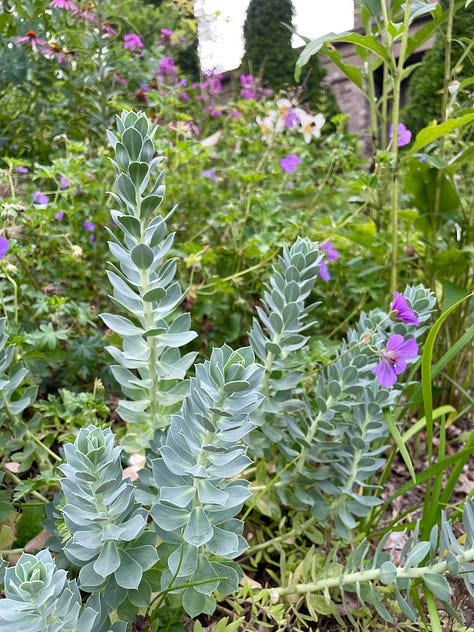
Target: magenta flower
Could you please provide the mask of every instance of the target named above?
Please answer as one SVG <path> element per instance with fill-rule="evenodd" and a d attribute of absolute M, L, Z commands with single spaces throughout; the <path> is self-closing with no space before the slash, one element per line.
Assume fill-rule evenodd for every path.
<path fill-rule="evenodd" d="M 393 295 L 394 298 L 390 306 L 390 312 L 395 312 L 393 315 L 394 319 L 402 321 L 407 324 L 413 324 L 418 326 L 420 324 L 418 319 L 412 309 L 409 307 L 405 298 L 402 294 L 398 292 L 394 292 Z"/>
<path fill-rule="evenodd" d="M 159 63 L 159 74 L 167 76 L 176 76 L 177 72 L 177 68 L 175 64 L 175 61 L 173 57 L 164 57 Z"/>
<path fill-rule="evenodd" d="M 49 6 L 56 8 L 70 10 L 70 11 L 77 12 L 78 8 L 76 4 L 71 0 L 52 0 L 49 4 Z"/>
<path fill-rule="evenodd" d="M 34 192 L 32 197 L 35 204 L 45 205 L 49 203 L 49 199 L 47 195 L 39 192 Z"/>
<path fill-rule="evenodd" d="M 301 164 L 301 159 L 297 155 L 293 154 L 289 154 L 280 160 L 280 166 L 282 170 L 288 173 L 293 173 L 295 170 L 297 165 Z"/>
<path fill-rule="evenodd" d="M 406 127 L 402 122 L 398 126 L 398 138 L 397 143 L 398 147 L 402 147 L 410 143 L 412 136 L 412 132 L 408 129 Z M 391 139 L 393 136 L 393 126 L 390 126 L 389 134 Z"/>
<path fill-rule="evenodd" d="M 210 169 L 202 171 L 201 175 L 206 178 L 207 178 L 212 182 L 216 182 L 216 178 L 215 169 Z"/>
<path fill-rule="evenodd" d="M 83 222 L 83 227 L 88 231 L 92 232 L 95 230 L 95 226 L 93 222 L 91 221 L 87 220 Z"/>
<path fill-rule="evenodd" d="M 145 47 L 140 37 L 136 34 L 125 34 L 123 38 L 124 40 L 124 49 L 128 49 L 132 52 L 140 52 Z"/>
<path fill-rule="evenodd" d="M 15 44 L 21 43 L 25 43 L 30 45 L 36 51 L 38 46 L 43 47 L 49 47 L 48 43 L 45 39 L 38 38 L 37 33 L 33 30 L 28 30 L 25 36 L 17 38 L 14 41 Z"/>
<path fill-rule="evenodd" d="M 381 360 L 372 371 L 377 377 L 379 384 L 384 387 L 391 387 L 397 381 L 397 376 L 405 370 L 407 364 L 407 360 L 416 358 L 418 354 L 418 346 L 414 338 L 406 340 L 400 334 L 392 334 L 388 340 L 385 350 L 382 351 Z"/>
<path fill-rule="evenodd" d="M 0 235 L 0 259 L 4 258 L 9 248 L 9 244 L 8 240 L 4 237 Z"/>
<path fill-rule="evenodd" d="M 337 260 L 340 256 L 339 252 L 335 249 L 332 243 L 333 242 L 328 241 L 321 244 L 320 249 L 323 250 L 326 256 L 329 261 Z"/>

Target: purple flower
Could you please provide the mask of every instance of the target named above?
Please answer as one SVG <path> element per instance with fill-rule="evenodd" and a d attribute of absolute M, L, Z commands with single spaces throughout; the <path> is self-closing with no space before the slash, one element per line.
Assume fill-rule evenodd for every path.
<path fill-rule="evenodd" d="M 299 122 L 299 118 L 295 111 L 288 107 L 283 115 L 283 119 L 285 126 L 289 129 L 295 129 Z"/>
<path fill-rule="evenodd" d="M 301 159 L 297 155 L 293 154 L 289 154 L 280 160 L 280 166 L 282 170 L 288 173 L 293 173 L 295 170 L 297 165 L 301 164 Z"/>
<path fill-rule="evenodd" d="M 390 312 L 395 312 L 393 315 L 394 319 L 402 321 L 407 324 L 413 324 L 418 326 L 420 324 L 418 319 L 410 307 L 409 307 L 405 298 L 402 294 L 398 292 L 394 292 L 393 295 L 394 298 L 390 306 Z"/>
<path fill-rule="evenodd" d="M 64 211 L 59 211 L 54 215 L 54 219 L 58 221 L 61 221 L 64 216 Z"/>
<path fill-rule="evenodd" d="M 181 93 L 180 97 L 181 101 L 186 102 L 190 101 L 189 100 L 189 97 L 188 93 L 184 91 L 184 92 Z"/>
<path fill-rule="evenodd" d="M 8 240 L 4 237 L 0 235 L 0 259 L 4 258 L 9 248 L 9 244 Z"/>
<path fill-rule="evenodd" d="M 95 226 L 93 222 L 88 220 L 83 222 L 83 227 L 88 231 L 92 232 L 95 230 Z"/>
<path fill-rule="evenodd" d="M 160 31 L 162 35 L 163 35 L 166 37 L 172 37 L 173 33 L 173 31 L 169 29 L 165 28 L 162 28 Z"/>
<path fill-rule="evenodd" d="M 327 263 L 323 260 L 321 260 L 320 265 L 319 272 L 318 270 L 318 275 L 323 281 L 327 282 L 331 279 Z"/>
<path fill-rule="evenodd" d="M 15 168 L 15 171 L 19 173 L 23 173 L 23 174 L 28 172 L 28 168 L 23 166 L 19 166 Z"/>
<path fill-rule="evenodd" d="M 338 251 L 333 246 L 332 242 L 328 241 L 321 244 L 320 249 L 324 251 L 328 260 L 333 261 L 338 259 L 340 255 Z"/>
<path fill-rule="evenodd" d="M 123 38 L 124 40 L 124 49 L 128 49 L 132 52 L 138 52 L 145 47 L 140 37 L 136 34 L 125 34 Z"/>
<path fill-rule="evenodd" d="M 406 340 L 400 334 L 392 334 L 388 340 L 385 350 L 382 351 L 381 360 L 371 372 L 377 376 L 379 384 L 384 387 L 391 387 L 397 381 L 397 376 L 405 370 L 407 360 L 416 358 L 418 354 L 418 346 L 414 338 Z"/>
<path fill-rule="evenodd" d="M 171 76 L 175 76 L 177 73 L 177 68 L 175 64 L 175 61 L 173 57 L 164 57 L 159 63 L 159 73 L 162 75 Z"/>
<path fill-rule="evenodd" d="M 397 143 L 398 147 L 402 147 L 410 143 L 412 135 L 412 132 L 408 129 L 406 127 L 402 122 L 398 126 L 398 138 Z M 393 136 L 393 126 L 390 126 L 389 134 L 391 139 Z"/>
<path fill-rule="evenodd" d="M 70 182 L 69 180 L 66 176 L 62 175 L 61 174 L 60 181 L 60 189 L 63 190 L 68 187 Z"/>
<path fill-rule="evenodd" d="M 201 175 L 206 178 L 207 178 L 212 182 L 216 182 L 216 178 L 215 169 L 210 169 L 202 171 Z"/>
<path fill-rule="evenodd" d="M 34 192 L 33 195 L 33 199 L 34 203 L 42 205 L 45 205 L 49 203 L 49 199 L 48 196 L 39 192 Z"/>

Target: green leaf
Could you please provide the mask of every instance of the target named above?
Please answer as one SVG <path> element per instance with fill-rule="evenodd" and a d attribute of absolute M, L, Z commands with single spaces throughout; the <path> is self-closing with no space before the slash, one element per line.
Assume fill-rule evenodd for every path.
<path fill-rule="evenodd" d="M 144 330 L 140 328 L 135 325 L 128 319 L 124 317 L 115 315 L 113 314 L 105 313 L 100 315 L 101 317 L 107 327 L 121 336 L 133 336 L 140 335 L 144 334 Z"/>
<path fill-rule="evenodd" d="M 408 555 L 404 565 L 404 569 L 408 569 L 417 566 L 426 556 L 429 552 L 430 548 L 429 542 L 423 541 L 417 543 L 413 548 Z"/>
<path fill-rule="evenodd" d="M 342 35 L 350 35 L 349 31 L 342 34 L 336 34 L 332 32 L 313 40 L 308 44 L 305 47 L 300 54 L 296 64 L 295 73 L 295 80 L 300 81 L 302 67 L 306 65 L 311 57 L 319 52 L 324 44 L 335 40 Z"/>
<path fill-rule="evenodd" d="M 474 121 L 474 113 L 470 113 L 458 118 L 450 119 L 443 123 L 427 127 L 418 132 L 415 141 L 407 154 L 408 157 L 425 146 L 455 130 L 465 125 Z"/>
<path fill-rule="evenodd" d="M 422 575 L 422 579 L 425 584 L 433 594 L 436 597 L 442 601 L 446 602 L 450 600 L 451 596 L 451 590 L 449 584 L 444 576 L 436 574 L 427 573 Z"/>
<path fill-rule="evenodd" d="M 189 518 L 189 520 L 184 531 L 183 537 L 185 541 L 194 546 L 198 547 L 203 545 L 213 537 L 213 529 L 202 507 L 194 507 Z"/>
<path fill-rule="evenodd" d="M 160 205 L 162 201 L 162 197 L 155 195 L 151 195 L 142 199 L 140 207 L 140 213 L 143 218 L 147 218 L 155 214 L 155 212 Z"/>
<path fill-rule="evenodd" d="M 153 263 L 154 259 L 154 254 L 152 249 L 148 245 L 143 243 L 139 243 L 132 249 L 131 254 L 131 258 L 134 264 L 140 269 L 145 270 L 151 267 Z"/>
<path fill-rule="evenodd" d="M 143 141 L 141 134 L 137 130 L 131 127 L 124 131 L 122 138 L 122 142 L 128 152 L 129 156 L 132 161 L 136 161 L 140 157 L 140 153 L 142 149 L 142 145 Z"/>
<path fill-rule="evenodd" d="M 120 566 L 114 573 L 117 584 L 123 588 L 130 589 L 137 589 L 140 583 L 143 573 L 141 565 L 135 560 L 126 551 L 122 550 L 120 552 Z"/>
<path fill-rule="evenodd" d="M 380 567 L 380 576 L 379 574 L 380 581 L 386 585 L 391 585 L 395 581 L 397 574 L 397 569 L 395 565 L 390 561 L 385 561 Z"/>
<path fill-rule="evenodd" d="M 147 163 L 143 162 L 131 162 L 128 168 L 131 179 L 134 185 L 139 189 L 145 180 L 148 174 L 149 168 Z"/>

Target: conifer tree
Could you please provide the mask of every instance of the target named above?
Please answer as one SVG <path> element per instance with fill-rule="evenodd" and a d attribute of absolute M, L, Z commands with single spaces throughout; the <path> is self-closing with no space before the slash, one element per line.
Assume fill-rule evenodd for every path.
<path fill-rule="evenodd" d="M 323 110 L 327 118 L 337 112 L 336 100 L 331 90 L 323 82 L 326 73 L 317 57 L 313 57 L 311 63 L 306 68 L 307 72 L 300 84 L 296 84 L 294 77 L 295 66 L 300 52 L 291 46 L 291 32 L 288 27 L 292 25 L 294 10 L 292 0 L 250 0 L 244 25 L 244 33 L 245 51 L 241 66 L 241 72 L 246 74 L 250 73 L 260 78 L 263 87 L 270 88 L 276 93 L 284 89 L 301 93 L 300 102 L 306 103 L 311 110 Z"/>

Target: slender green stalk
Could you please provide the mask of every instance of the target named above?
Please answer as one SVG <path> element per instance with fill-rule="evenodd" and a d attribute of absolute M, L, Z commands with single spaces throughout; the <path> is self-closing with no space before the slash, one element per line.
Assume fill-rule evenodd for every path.
<path fill-rule="evenodd" d="M 257 551 L 266 549 L 275 545 L 276 543 L 283 542 L 294 536 L 300 535 L 304 532 L 306 528 L 312 525 L 317 521 L 313 516 L 300 525 L 281 535 L 261 543 L 253 546 L 246 550 L 246 554 L 250 555 Z M 290 594 L 289 592 L 284 594 Z"/>
<path fill-rule="evenodd" d="M 325 578 L 314 582 L 304 583 L 286 587 L 277 587 L 272 589 L 273 595 L 282 596 L 293 594 L 304 594 L 323 591 L 327 589 L 332 588 L 358 584 L 378 580 L 382 571 L 378 568 L 339 575 L 338 576 Z M 442 561 L 430 566 L 407 568 L 396 568 L 396 579 L 422 579 L 424 575 L 441 575 L 448 572 L 448 566 L 446 561 Z M 474 560 L 474 547 L 466 551 L 462 554 L 455 557 L 459 563 L 464 564 Z"/>
<path fill-rule="evenodd" d="M 391 201 L 391 262 L 390 291 L 393 292 L 397 290 L 398 278 L 398 226 L 399 204 L 399 163 L 398 140 L 398 132 L 400 109 L 400 102 L 402 75 L 405 61 L 407 45 L 409 33 L 409 24 L 411 1 L 406 0 L 404 7 L 404 14 L 403 29 L 400 47 L 398 62 L 394 67 L 393 86 L 392 133 L 392 149 L 393 157 L 392 178 Z M 385 5 L 385 1 L 381 4 Z"/>

